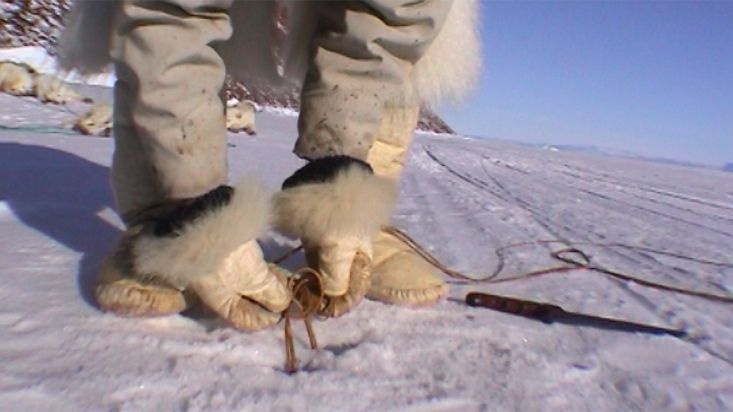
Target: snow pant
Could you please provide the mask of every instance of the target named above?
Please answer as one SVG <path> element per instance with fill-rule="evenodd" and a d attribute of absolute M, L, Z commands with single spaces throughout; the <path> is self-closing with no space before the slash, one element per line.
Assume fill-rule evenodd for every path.
<path fill-rule="evenodd" d="M 311 57 L 301 96 L 301 111 L 298 124 L 299 136 L 294 153 L 304 158 L 313 159 L 330 155 L 347 155 L 365 160 L 379 130 L 385 104 L 412 106 L 418 105 L 409 78 L 413 67 L 439 32 L 453 1 L 439 0 L 410 1 L 402 0 L 371 0 L 362 2 L 321 3 L 317 10 L 318 23 L 311 44 Z"/>
<path fill-rule="evenodd" d="M 172 200 L 198 196 L 225 182 L 227 178 L 225 107 L 221 94 L 225 73 L 224 63 L 214 48 L 215 44 L 229 39 L 232 31 L 228 10 L 233 0 L 124 0 L 119 7 L 111 53 L 116 70 L 114 126 L 115 148 L 112 170 L 112 182 L 120 215 L 127 224 L 144 217 L 146 210 Z M 310 159 L 340 154 L 365 159 L 377 135 L 385 105 L 416 106 L 407 80 L 413 66 L 439 31 L 451 4 L 449 0 L 370 0 L 361 2 L 319 2 L 317 29 L 311 43 L 311 61 L 303 88 L 295 154 Z"/>

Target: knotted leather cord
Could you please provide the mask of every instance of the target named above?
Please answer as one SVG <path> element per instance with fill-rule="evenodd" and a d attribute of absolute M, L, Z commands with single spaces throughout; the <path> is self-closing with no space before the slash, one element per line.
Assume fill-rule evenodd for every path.
<path fill-rule="evenodd" d="M 495 250 L 500 262 L 495 271 L 489 275 L 481 278 L 471 277 L 457 271 L 449 269 L 402 230 L 392 226 L 382 227 L 382 230 L 394 236 L 403 242 L 432 265 L 447 275 L 451 277 L 475 283 L 487 283 L 491 284 L 507 282 L 554 273 L 586 269 L 598 272 L 624 281 L 633 282 L 642 286 L 723 303 L 733 303 L 733 297 L 720 295 L 677 287 L 646 280 L 616 271 L 608 269 L 592 263 L 590 256 L 577 247 L 570 246 L 551 252 L 549 256 L 565 265 L 530 272 L 517 276 L 500 279 L 496 279 L 504 265 L 504 251 L 521 246 L 541 244 L 568 243 L 560 240 L 542 240 L 512 244 Z M 640 246 L 633 246 L 617 243 L 601 243 L 579 242 L 575 245 L 585 245 L 603 247 L 620 247 L 633 250 L 639 250 L 709 265 L 727 268 L 733 268 L 733 264 L 717 262 L 695 258 L 675 253 L 662 251 Z"/>
<path fill-rule="evenodd" d="M 324 300 L 324 292 L 320 274 L 314 269 L 307 267 L 303 267 L 294 272 L 292 276 L 288 279 L 288 286 L 292 294 L 292 300 L 289 308 L 282 313 L 285 320 L 284 329 L 284 337 L 286 357 L 285 369 L 289 373 L 295 373 L 298 369 L 298 363 L 295 353 L 293 336 L 291 324 L 291 318 L 296 319 L 303 319 L 309 339 L 311 349 L 318 350 L 318 345 L 314 330 L 310 319 L 313 314 L 317 312 Z"/>
<path fill-rule="evenodd" d="M 498 260 L 497 268 L 489 275 L 482 277 L 472 277 L 446 267 L 434 256 L 403 231 L 393 226 L 383 226 L 382 230 L 403 242 L 416 253 L 447 276 L 473 283 L 483 283 L 494 284 L 515 281 L 550 274 L 585 269 L 604 274 L 623 281 L 632 282 L 646 287 L 723 303 L 733 304 L 733 297 L 720 295 L 677 287 L 646 280 L 593 264 L 590 256 L 578 247 L 569 246 L 551 252 L 549 256 L 565 265 L 542 269 L 507 278 L 497 279 L 505 264 L 504 252 L 508 250 L 528 245 L 565 244 L 570 242 L 553 239 L 514 243 L 495 250 Z M 289 308 L 284 312 L 285 328 L 286 372 L 291 373 L 297 372 L 297 359 L 295 354 L 291 323 L 291 318 L 304 320 L 312 349 L 319 349 L 311 323 L 310 317 L 318 311 L 325 299 L 320 274 L 312 268 L 304 267 L 295 272 L 289 280 L 288 285 L 292 292 L 293 300 Z M 733 269 L 733 264 L 691 257 L 677 253 L 663 251 L 642 246 L 635 246 L 618 243 L 577 242 L 573 244 L 610 248 L 614 247 L 647 252 L 676 258 L 707 265 Z M 302 244 L 291 249 L 272 262 L 278 265 L 304 248 Z"/>

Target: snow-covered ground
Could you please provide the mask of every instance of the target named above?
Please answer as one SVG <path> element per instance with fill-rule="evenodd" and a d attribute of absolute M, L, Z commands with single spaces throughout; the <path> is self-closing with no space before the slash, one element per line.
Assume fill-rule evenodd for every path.
<path fill-rule="evenodd" d="M 66 71 L 60 68 L 58 63 L 55 58 L 49 55 L 43 47 L 33 46 L 25 46 L 27 47 L 5 48 L 0 48 L 0 62 L 6 61 L 26 64 L 30 66 L 39 73 L 52 74 L 65 81 L 71 83 L 83 83 L 89 85 L 94 85 L 112 87 L 115 81 L 114 73 L 110 70 L 108 72 L 83 76 L 75 71 Z"/>
<path fill-rule="evenodd" d="M 0 397 L 0 411 L 161 410 L 422 410 L 435 411 L 524 410 L 733 410 L 733 306 L 653 290 L 613 280 L 595 272 L 580 271 L 493 285 L 451 282 L 450 298 L 429 309 L 411 310 L 367 301 L 342 318 L 316 321 L 315 328 L 322 350 L 310 352 L 302 325 L 295 324 L 296 348 L 304 370 L 294 375 L 285 374 L 282 326 L 254 334 L 239 332 L 199 313 L 153 319 L 127 319 L 101 313 L 90 298 L 96 267 L 121 230 L 107 183 L 113 141 L 70 134 L 48 134 L 33 128 L 0 131 Z M 419 135 L 413 145 L 393 220 L 449 266 L 469 273 L 486 274 L 497 269 L 496 249 L 511 243 L 560 238 L 568 242 L 623 242 L 715 261 L 733 262 L 733 178 L 722 172 L 452 137 Z M 542 323 L 465 305 L 462 298 L 472 289 L 556 303 L 567 309 L 687 330 L 691 337 L 684 339 Z M 295 137 L 295 118 L 266 112 L 258 114 L 258 136 L 230 135 L 231 175 L 256 174 L 274 189 L 301 163 L 290 152 Z M 733 270 L 629 249 L 582 246 L 599 264 L 655 281 L 722 294 L 733 294 Z M 0 95 L 0 126 L 56 126 L 72 117 L 66 109 L 40 105 L 31 99 Z M 554 265 L 547 245 L 529 245 L 508 252 L 500 278 Z M 268 258 L 275 258 L 296 243 L 272 234 L 261 241 Z M 291 269 L 302 264 L 302 257 L 286 262 Z"/>

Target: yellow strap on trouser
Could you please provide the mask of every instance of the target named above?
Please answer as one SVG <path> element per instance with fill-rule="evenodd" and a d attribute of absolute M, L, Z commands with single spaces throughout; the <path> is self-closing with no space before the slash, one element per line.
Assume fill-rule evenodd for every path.
<path fill-rule="evenodd" d="M 375 174 L 397 181 L 404 166 L 405 157 L 412 139 L 414 130 L 417 123 L 419 112 L 419 106 L 388 107 L 385 108 L 377 137 L 367 156 L 367 162 L 373 167 Z"/>
<path fill-rule="evenodd" d="M 361 2 L 328 2 L 317 8 L 318 29 L 312 40 L 309 66 L 301 96 L 301 111 L 298 125 L 299 137 L 294 150 L 297 155 L 309 159 L 343 154 L 363 160 L 379 135 L 380 122 L 390 115 L 382 112 L 386 104 L 403 105 L 416 105 L 418 99 L 413 90 L 410 76 L 415 65 L 426 52 L 440 31 L 452 5 L 452 0 L 366 0 Z"/>
<path fill-rule="evenodd" d="M 372 243 L 373 261 L 371 284 L 367 297 L 389 303 L 412 306 L 420 306 L 433 304 L 448 291 L 445 284 L 436 271 L 426 260 L 391 232 L 383 230 L 374 236 Z M 367 160 L 372 166 L 376 174 L 397 181 L 404 167 L 406 154 L 412 139 L 419 112 L 418 106 L 387 107 L 375 142 L 369 153 Z"/>

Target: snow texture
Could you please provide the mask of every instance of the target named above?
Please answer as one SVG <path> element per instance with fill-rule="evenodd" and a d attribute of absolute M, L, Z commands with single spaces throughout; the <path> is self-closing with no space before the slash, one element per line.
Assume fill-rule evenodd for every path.
<path fill-rule="evenodd" d="M 43 106 L 31 99 L 0 95 L 0 124 L 21 129 L 0 129 L 0 388 L 0 410 L 102 411 L 361 410 L 457 411 L 512 410 L 733 410 L 733 308 L 729 305 L 652 290 L 585 270 L 499 284 L 467 284 L 452 279 L 449 298 L 433 307 L 413 310 L 366 301 L 344 317 L 314 322 L 321 349 L 311 352 L 302 324 L 294 324 L 295 345 L 303 370 L 291 376 L 284 372 L 283 325 L 258 333 L 239 333 L 202 311 L 151 319 L 121 318 L 99 312 L 91 297 L 96 268 L 121 231 L 108 184 L 113 141 L 70 134 L 49 134 L 36 127 L 57 125 L 72 115 L 60 106 Z M 624 242 L 716 261 L 733 262 L 733 181 L 728 173 L 598 155 L 547 150 L 493 141 L 419 134 L 411 149 L 393 223 L 406 230 L 447 265 L 469 273 L 492 273 L 499 263 L 494 250 L 507 244 L 552 238 L 575 242 Z M 682 339 L 538 322 L 465 305 L 462 298 L 473 289 L 556 303 L 567 309 L 687 330 L 691 337 Z M 258 114 L 258 137 L 229 136 L 232 181 L 242 174 L 257 174 L 273 189 L 303 163 L 290 153 L 296 132 L 295 118 L 267 111 Z M 598 264 L 658 282 L 731 295 L 733 270 L 630 249 L 582 246 Z M 558 264 L 548 256 L 548 245 L 530 245 L 507 252 L 500 278 Z M 275 259 L 297 243 L 270 232 L 261 242 L 267 258 Z M 285 262 L 293 270 L 304 263 L 301 255 Z"/>
<path fill-rule="evenodd" d="M 48 54 L 42 47 L 34 46 L 27 46 L 5 49 L 0 48 L 0 62 L 7 61 L 26 64 L 40 73 L 53 75 L 66 82 L 71 83 L 82 83 L 90 85 L 106 86 L 111 87 L 115 84 L 116 78 L 110 68 L 109 72 L 92 75 L 83 76 L 75 71 L 65 71 L 60 68 L 56 59 Z"/>

